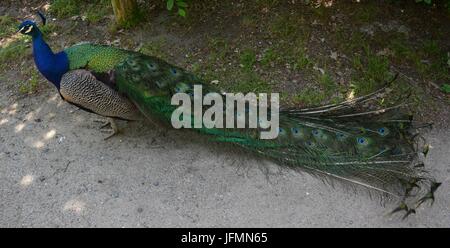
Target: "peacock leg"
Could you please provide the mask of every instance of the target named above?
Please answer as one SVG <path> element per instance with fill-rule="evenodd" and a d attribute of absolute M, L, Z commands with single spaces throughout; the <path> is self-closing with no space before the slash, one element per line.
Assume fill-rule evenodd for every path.
<path fill-rule="evenodd" d="M 102 128 L 101 132 L 108 133 L 110 133 L 111 134 L 104 138 L 104 140 L 106 140 L 116 135 L 121 132 L 121 131 L 113 118 L 108 117 L 107 120 L 108 121 L 98 120 L 94 120 L 94 122 L 97 122 L 103 124 L 100 128 L 101 130 Z M 110 126 L 110 128 L 104 129 L 108 126 Z"/>

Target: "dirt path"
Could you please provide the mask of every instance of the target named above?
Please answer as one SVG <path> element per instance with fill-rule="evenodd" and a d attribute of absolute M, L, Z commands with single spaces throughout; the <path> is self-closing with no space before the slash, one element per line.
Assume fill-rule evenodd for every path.
<path fill-rule="evenodd" d="M 163 137 L 151 127 L 145 127 L 140 123 L 130 123 L 124 134 L 103 142 L 104 133 L 99 132 L 94 115 L 81 111 L 61 101 L 53 89 L 47 89 L 40 95 L 13 100 L 5 86 L 1 84 L 0 105 L 5 106 L 0 115 L 0 226 L 7 227 L 25 226 L 30 227 L 46 226 L 75 227 L 111 227 L 207 226 L 222 227 L 226 226 L 323 227 L 370 227 L 389 227 L 398 226 L 415 227 L 430 226 L 435 227 L 450 226 L 450 198 L 448 150 L 450 139 L 448 130 L 435 129 L 426 135 L 433 147 L 427 160 L 427 165 L 443 184 L 437 193 L 437 200 L 432 208 L 420 209 L 419 214 L 402 221 L 397 217 L 389 217 L 385 215 L 393 206 L 388 204 L 384 209 L 377 201 L 327 186 L 315 178 L 285 170 L 280 172 L 277 166 L 251 158 L 233 150 L 195 141 L 187 142 L 188 136 L 171 130 Z M 261 168 L 261 163 L 270 168 L 268 180 Z"/>

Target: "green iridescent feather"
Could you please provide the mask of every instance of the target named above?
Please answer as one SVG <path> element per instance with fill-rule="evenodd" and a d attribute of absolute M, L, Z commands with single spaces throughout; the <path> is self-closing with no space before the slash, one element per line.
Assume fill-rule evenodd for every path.
<path fill-rule="evenodd" d="M 280 126 L 278 139 L 270 140 L 259 139 L 259 129 L 210 129 L 203 127 L 196 131 L 208 135 L 215 141 L 232 143 L 288 166 L 305 170 L 315 175 L 324 176 L 349 185 L 368 189 L 372 192 L 377 192 L 390 197 L 400 199 L 402 203 L 400 210 L 405 210 L 408 214 L 412 213 L 411 202 L 420 205 L 425 199 L 434 199 L 433 193 L 439 184 L 434 182 L 420 166 L 422 164 L 418 158 L 417 143 L 414 139 L 417 131 L 413 126 L 412 119 L 396 109 L 367 110 L 361 109 L 362 104 L 374 100 L 383 89 L 365 96 L 337 104 L 307 109 L 289 109 L 280 111 Z M 159 119 L 169 125 L 172 113 L 177 107 L 170 104 L 171 96 L 181 91 L 192 95 L 194 85 L 198 84 L 203 85 L 203 94 L 218 91 L 195 76 L 178 67 L 157 58 L 111 47 L 86 44 L 80 44 L 65 50 L 69 57 L 71 69 L 86 68 L 95 72 L 113 72 L 117 90 L 130 98 L 144 115 L 150 119 Z M 413 199 L 407 205 L 408 199 Z"/>
<path fill-rule="evenodd" d="M 64 50 L 68 57 L 70 65 L 69 64 L 70 70 L 84 68 L 89 69 L 98 72 L 106 72 L 112 70 L 116 67 L 118 63 L 125 60 L 132 52 L 104 45 L 97 45 L 89 43 L 82 43 L 69 47 Z"/>

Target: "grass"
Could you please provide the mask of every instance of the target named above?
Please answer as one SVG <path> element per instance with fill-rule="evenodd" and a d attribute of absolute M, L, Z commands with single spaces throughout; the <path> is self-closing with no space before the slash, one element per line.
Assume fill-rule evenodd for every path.
<path fill-rule="evenodd" d="M 281 15 L 277 17 L 276 18 L 269 27 L 269 30 L 272 36 L 280 38 L 289 40 L 298 38 L 302 33 L 304 31 L 301 29 L 299 29 L 299 26 L 305 26 L 304 24 L 304 20 L 301 15 Z"/>
<path fill-rule="evenodd" d="M 277 66 L 284 66 L 287 64 L 291 64 L 294 70 L 307 70 L 311 68 L 314 63 L 314 59 L 310 57 L 306 50 L 306 46 L 303 40 L 305 38 L 302 38 L 295 41 L 287 43 L 279 42 L 281 43 L 276 43 L 264 51 L 261 60 L 259 61 L 263 68 L 267 68 Z"/>
<path fill-rule="evenodd" d="M 392 78 L 393 73 L 390 69 L 391 65 L 395 65 L 398 68 L 409 68 L 407 74 L 415 71 L 415 75 L 410 76 L 414 78 L 418 78 L 420 82 L 433 81 L 443 81 L 450 80 L 449 68 L 446 64 L 446 59 L 445 52 L 440 49 L 440 44 L 433 40 L 425 40 L 421 41 L 413 40 L 402 34 L 393 32 L 389 33 L 376 33 L 373 38 L 368 39 L 361 32 L 348 30 L 344 28 L 337 28 L 335 35 L 336 41 L 335 45 L 345 54 L 351 59 L 349 61 L 352 68 L 352 74 L 348 91 L 351 89 L 358 95 L 363 95 L 374 91 L 381 87 L 384 83 Z M 415 106 L 416 110 L 420 108 L 420 104 L 424 99 L 428 99 L 423 89 L 424 85 L 413 87 L 404 79 L 397 79 L 392 91 L 389 95 L 389 102 L 396 98 L 405 103 L 404 96 L 411 95 L 410 99 Z M 372 10 L 367 10 L 367 13 L 360 14 L 356 14 L 356 18 L 361 23 L 369 22 L 373 21 L 371 15 Z"/>
<path fill-rule="evenodd" d="M 142 53 L 153 56 L 163 58 L 167 58 L 168 56 L 166 46 L 165 48 L 166 40 L 163 38 L 162 38 L 152 41 L 145 42 L 142 46 L 140 50 Z"/>
<path fill-rule="evenodd" d="M 244 28 L 251 29 L 255 29 L 257 26 L 257 19 L 255 17 L 251 16 L 244 16 L 241 21 L 241 26 Z"/>
<path fill-rule="evenodd" d="M 293 96 L 293 101 L 297 104 L 301 104 L 307 106 L 316 106 L 322 104 L 326 100 L 333 102 L 338 102 L 343 100 L 339 93 L 340 89 L 332 77 L 329 73 L 325 72 L 324 74 L 318 73 L 316 77 L 316 84 L 308 86 L 299 93 Z"/>
<path fill-rule="evenodd" d="M 245 70 L 252 70 L 256 62 L 256 54 L 253 50 L 249 49 L 245 49 L 240 55 L 240 59 L 239 57 L 240 62 L 240 66 Z"/>
<path fill-rule="evenodd" d="M 93 23 L 97 23 L 106 16 L 111 13 L 112 13 L 112 9 L 110 5 L 110 1 L 99 1 L 99 2 L 89 5 L 87 10 L 86 13 L 86 17 L 89 22 Z"/>
<path fill-rule="evenodd" d="M 327 95 L 330 95 L 337 89 L 336 84 L 333 79 L 328 73 L 323 73 L 325 74 L 320 74 L 318 77 L 318 82 Z"/>
<path fill-rule="evenodd" d="M 326 99 L 325 95 L 318 89 L 316 88 L 309 87 L 304 89 L 298 94 L 293 97 L 293 100 L 296 105 L 301 104 L 305 106 L 316 106 L 318 105 Z"/>
<path fill-rule="evenodd" d="M 391 42 L 389 47 L 393 52 L 393 59 L 398 62 L 410 66 L 415 69 L 422 78 L 424 80 L 443 81 L 450 80 L 450 75 L 448 63 L 448 58 L 445 52 L 442 50 L 437 42 L 433 40 L 425 40 L 417 47 L 413 47 L 404 40 L 402 39 L 396 39 Z"/>
<path fill-rule="evenodd" d="M 250 92 L 257 93 L 268 93 L 272 92 L 272 88 L 270 84 L 269 84 L 258 76 L 256 73 L 242 73 L 240 77 L 239 81 L 230 84 L 226 86 L 227 90 L 231 92 L 239 92 L 246 93 Z"/>
<path fill-rule="evenodd" d="M 97 0 L 93 1 L 81 0 L 52 0 L 50 8 L 50 12 L 54 14 L 60 18 L 65 18 L 75 16 L 85 16 L 88 21 L 92 23 L 96 23 L 102 19 L 105 16 L 112 12 L 111 4 L 109 0 Z"/>
<path fill-rule="evenodd" d="M 304 48 L 304 46 L 299 46 L 295 49 L 294 50 L 294 58 L 295 56 L 294 65 L 294 69 L 298 69 L 303 70 L 310 68 L 313 64 L 313 62 L 312 60 L 306 52 L 306 51 Z"/>
<path fill-rule="evenodd" d="M 74 16 L 80 14 L 80 9 L 78 1 L 74 0 L 52 0 L 50 8 L 50 12 L 54 14 L 58 17 L 61 18 Z"/>
<path fill-rule="evenodd" d="M 54 32 L 57 32 L 59 30 L 59 26 L 53 23 L 47 23 L 46 25 L 42 26 L 39 27 L 44 36 L 44 38 L 48 38 L 48 36 Z"/>
<path fill-rule="evenodd" d="M 257 55 L 254 49 L 248 48 L 235 47 L 236 50 L 231 50 L 230 47 L 234 46 L 226 39 L 218 37 L 208 39 L 207 45 L 208 51 L 207 59 L 198 60 L 192 55 L 187 63 L 190 65 L 190 71 L 196 73 L 208 82 L 219 79 L 220 87 L 229 92 L 251 92 L 260 93 L 265 92 L 267 93 L 272 91 L 271 85 L 265 80 L 254 70 L 259 64 L 270 63 L 271 58 L 270 51 L 264 55 L 262 61 L 257 61 Z"/>
<path fill-rule="evenodd" d="M 29 80 L 23 81 L 19 83 L 19 93 L 24 94 L 31 94 L 36 92 L 38 88 L 39 84 L 39 76 L 37 71 L 35 70 L 31 70 L 31 76 Z"/>
<path fill-rule="evenodd" d="M 13 18 L 7 15 L 2 15 L 4 16 L 0 16 L 0 37 L 4 37 L 13 33 L 17 30 L 17 27 L 19 23 Z"/>
<path fill-rule="evenodd" d="M 0 47 L 0 69 L 4 69 L 8 67 L 13 64 L 15 64 L 18 62 L 23 61 L 24 57 L 31 54 L 31 50 L 28 46 L 29 38 L 23 36 L 17 40 L 10 43 L 4 47 Z"/>
<path fill-rule="evenodd" d="M 357 10 L 353 18 L 355 22 L 368 23 L 372 22 L 375 20 L 379 10 L 379 8 L 375 5 L 369 2 Z"/>
<path fill-rule="evenodd" d="M 224 39 L 217 37 L 213 37 L 215 38 L 210 38 L 208 41 L 208 47 L 211 51 L 210 56 L 209 56 L 212 61 L 217 60 L 225 60 L 228 54 L 229 46 L 228 42 Z"/>
<path fill-rule="evenodd" d="M 364 95 L 374 91 L 380 88 L 387 81 L 392 77 L 392 73 L 389 70 L 389 63 L 388 59 L 384 56 L 377 55 L 372 52 L 368 47 L 366 47 L 364 56 L 358 55 L 354 57 L 353 62 L 354 69 L 356 70 L 352 80 L 351 85 L 357 95 Z"/>

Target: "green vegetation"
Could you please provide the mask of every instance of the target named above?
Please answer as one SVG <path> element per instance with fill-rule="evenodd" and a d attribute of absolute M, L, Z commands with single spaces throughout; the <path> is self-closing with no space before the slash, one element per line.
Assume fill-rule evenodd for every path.
<path fill-rule="evenodd" d="M 374 21 L 378 13 L 379 9 L 376 5 L 369 2 L 364 6 L 357 11 L 356 10 L 354 21 L 357 22 L 365 23 L 369 23 Z"/>
<path fill-rule="evenodd" d="M 318 76 L 318 82 L 321 87 L 324 91 L 326 95 L 330 95 L 333 94 L 336 89 L 337 89 L 336 84 L 333 79 L 328 73 L 325 73 Z"/>
<path fill-rule="evenodd" d="M 166 40 L 163 38 L 162 38 L 152 41 L 145 42 L 142 46 L 140 50 L 140 52 L 144 53 L 145 54 L 161 58 L 166 59 L 169 57 L 167 53 L 167 51 L 169 50 L 165 49 Z"/>
<path fill-rule="evenodd" d="M 35 93 L 38 88 L 39 84 L 39 76 L 37 71 L 35 70 L 31 70 L 31 76 L 29 80 L 23 81 L 19 83 L 19 92 L 22 94 L 30 94 Z"/>
<path fill-rule="evenodd" d="M 230 84 L 226 86 L 227 90 L 231 92 L 241 92 L 245 93 L 249 92 L 258 93 L 267 93 L 272 91 L 272 87 L 265 81 L 260 78 L 257 74 L 252 73 L 250 74 L 240 74 L 243 76 L 237 82 Z"/>
<path fill-rule="evenodd" d="M 54 32 L 57 32 L 59 30 L 59 26 L 58 26 L 54 23 L 47 23 L 46 25 L 42 26 L 39 27 L 39 28 L 43 34 L 45 38 L 49 38 L 47 37 Z"/>
<path fill-rule="evenodd" d="M 298 94 L 293 97 L 293 101 L 297 104 L 301 104 L 307 106 L 315 106 L 319 104 L 325 100 L 325 95 L 318 89 L 310 87 L 308 87 L 304 89 Z"/>
<path fill-rule="evenodd" d="M 185 0 L 167 0 L 166 2 L 166 6 L 169 11 L 173 9 L 175 5 L 177 7 L 177 11 L 178 15 L 185 17 L 186 15 L 186 9 L 188 5 L 187 4 Z"/>
<path fill-rule="evenodd" d="M 110 6 L 103 1 L 98 2 L 100 3 L 94 4 L 90 4 L 85 13 L 87 20 L 92 23 L 96 23 L 112 12 Z"/>
<path fill-rule="evenodd" d="M 450 84 L 443 84 L 441 88 L 442 91 L 447 94 L 450 94 Z"/>
<path fill-rule="evenodd" d="M 278 58 L 277 59 L 277 55 L 273 48 L 268 48 L 264 53 L 260 62 L 262 66 L 266 68 L 271 67 Z"/>
<path fill-rule="evenodd" d="M 0 38 L 3 38 L 2 43 L 0 43 L 0 71 L 10 67 L 12 64 L 16 64 L 17 62 L 22 60 L 27 55 L 31 53 L 28 48 L 28 44 L 30 40 L 29 37 L 22 36 L 18 36 L 14 35 L 17 30 L 18 22 L 13 18 L 7 15 L 3 15 L 5 16 L 0 16 Z"/>
<path fill-rule="evenodd" d="M 298 69 L 303 70 L 307 69 L 313 65 L 313 63 L 306 52 L 306 51 L 303 46 L 299 46 L 294 49 L 294 53 L 293 56 L 295 57 L 294 60 L 294 69 Z"/>
<path fill-rule="evenodd" d="M 140 52 L 158 57 L 186 68 L 208 81 L 219 80 L 219 87 L 232 91 L 287 91 L 281 93 L 283 99 L 290 103 L 313 105 L 341 100 L 352 91 L 356 95 L 367 94 L 381 87 L 398 70 L 417 81 L 416 87 L 429 87 L 422 82 L 432 82 L 444 92 L 448 92 L 448 84 L 450 80 L 450 56 L 444 45 L 446 32 L 432 31 L 428 37 L 416 38 L 411 26 L 409 34 L 388 29 L 382 30 L 378 24 L 386 24 L 380 18 L 382 11 L 379 6 L 371 3 L 357 4 L 350 6 L 336 2 L 333 6 L 317 5 L 307 1 L 297 4 L 275 0 L 239 1 L 239 8 L 229 2 L 216 0 L 208 1 L 167 0 L 156 3 L 156 10 L 167 8 L 174 12 L 162 21 L 168 38 L 147 38 L 141 47 Z M 79 16 L 91 23 L 99 23 L 103 17 L 112 13 L 111 0 L 51 0 L 50 12 L 60 18 Z M 26 42 L 19 40 L 0 48 L 0 60 L 3 66 L 7 61 L 19 59 L 26 54 Z M 212 32 L 197 40 L 198 36 L 197 32 L 203 23 L 218 28 L 228 25 L 222 22 L 228 22 L 241 27 L 231 29 L 226 35 Z M 14 18 L 3 15 L 0 19 L 0 35 L 8 34 L 13 32 L 17 23 Z M 412 90 L 405 77 L 395 86 L 402 85 L 391 94 L 402 95 L 407 90 L 421 95 L 422 89 Z M 121 47 L 133 49 L 137 42 L 132 36 L 119 34 Z M 41 28 L 45 36 L 58 31 L 58 27 L 51 22 Z M 150 11 L 149 3 L 140 2 L 141 10 Z M 359 28 L 367 26 L 374 31 L 369 33 Z M 344 17 L 339 17 L 334 10 L 340 8 Z M 358 11 L 350 11 L 355 6 L 362 6 Z M 112 29 L 117 30 L 123 26 L 113 25 Z M 232 21 L 221 17 L 232 15 Z M 189 16 L 185 14 L 189 2 Z M 400 20 L 399 25 L 409 26 Z M 183 44 L 184 36 L 189 42 Z M 186 16 L 186 18 L 180 18 L 175 15 Z M 193 39 L 197 44 L 190 45 Z M 342 25 L 349 22 L 353 25 Z M 181 42 L 177 40 L 179 34 Z"/>
<path fill-rule="evenodd" d="M 62 18 L 64 17 L 68 17 L 77 15 L 80 13 L 80 9 L 79 5 L 76 0 L 53 0 L 51 3 L 50 11 L 58 17 Z"/>
<path fill-rule="evenodd" d="M 3 47 L 0 47 L 0 69 L 4 69 L 8 67 L 10 65 L 23 60 L 25 56 L 30 55 L 31 51 L 28 44 L 30 40 L 26 37 L 22 36 L 22 37 L 14 41 Z M 15 63 L 10 63 L 13 61 Z"/>
<path fill-rule="evenodd" d="M 109 13 L 112 13 L 110 0 L 97 0 L 93 1 L 83 0 L 52 0 L 50 8 L 50 12 L 61 18 L 65 18 L 75 16 L 85 16 L 89 22 L 96 23 Z"/>
<path fill-rule="evenodd" d="M 378 89 L 392 77 L 392 74 L 389 70 L 389 63 L 388 59 L 384 56 L 377 55 L 372 52 L 369 47 L 365 47 L 364 56 L 356 55 L 353 60 L 353 65 L 356 72 L 353 77 L 351 85 L 354 88 L 357 95 L 362 95 L 367 94 L 374 91 L 374 90 Z"/>
<path fill-rule="evenodd" d="M 246 28 L 253 29 L 257 27 L 257 21 L 255 17 L 248 15 L 249 16 L 244 16 L 241 21 L 241 24 L 243 28 Z"/>
<path fill-rule="evenodd" d="M 299 93 L 293 96 L 293 100 L 296 104 L 300 104 L 308 106 L 316 106 L 322 104 L 326 100 L 333 102 L 338 102 L 343 100 L 340 92 L 341 90 L 332 77 L 329 73 L 325 72 L 326 73 L 321 73 L 317 74 L 316 81 L 317 85 L 309 85 Z"/>
<path fill-rule="evenodd" d="M 245 49 L 240 55 L 240 66 L 245 70 L 252 70 L 256 62 L 256 55 L 254 51 L 250 49 Z"/>
<path fill-rule="evenodd" d="M 0 37 L 3 37 L 7 35 L 11 34 L 15 32 L 19 23 L 13 18 L 7 15 L 2 15 L 4 16 L 0 16 Z"/>
<path fill-rule="evenodd" d="M 445 52 L 441 50 L 437 42 L 433 40 L 426 40 L 417 48 L 407 45 L 406 41 L 402 40 L 393 40 L 390 45 L 390 47 L 393 51 L 395 60 L 401 63 L 410 65 L 420 74 L 423 79 L 428 80 L 441 81 L 450 80 L 450 75 L 447 56 Z"/>

